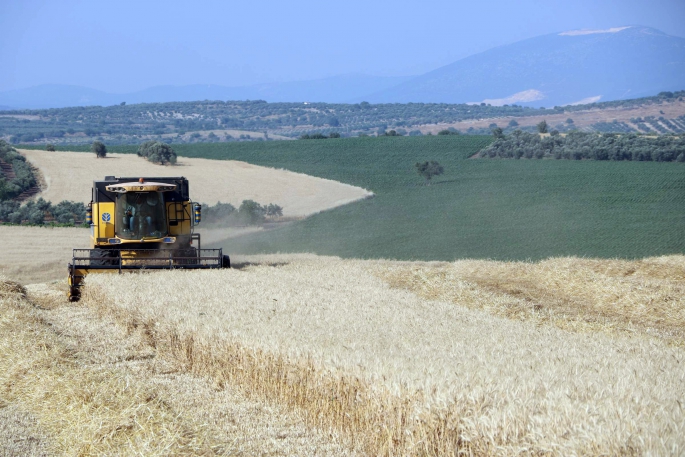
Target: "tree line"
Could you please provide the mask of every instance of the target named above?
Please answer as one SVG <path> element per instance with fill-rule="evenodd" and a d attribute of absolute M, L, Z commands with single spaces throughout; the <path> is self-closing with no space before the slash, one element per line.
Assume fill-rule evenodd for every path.
<path fill-rule="evenodd" d="M 0 201 L 4 201 L 15 198 L 27 190 L 33 187 L 37 184 L 36 179 L 30 167 L 25 158 L 20 154 L 10 145 L 3 140 L 0 140 L 0 159 L 3 163 L 4 167 L 14 176 L 10 176 L 4 171 L 0 172 Z"/>
<path fill-rule="evenodd" d="M 50 202 L 40 198 L 35 201 L 29 201 L 23 205 L 19 202 L 10 200 L 0 202 L 0 222 L 15 224 L 44 225 L 47 221 L 61 225 L 74 225 L 83 224 L 86 217 L 86 207 L 82 202 L 63 201 L 55 205 Z"/>
<path fill-rule="evenodd" d="M 229 203 L 224 203 L 218 202 L 216 205 L 210 206 L 203 204 L 203 222 L 209 225 L 237 226 L 252 225 L 259 225 L 263 223 L 268 219 L 274 219 L 283 216 L 283 209 L 281 206 L 271 203 L 267 205 L 262 205 L 252 200 L 244 200 L 238 208 Z"/>
<path fill-rule="evenodd" d="M 24 192 L 37 185 L 36 178 L 25 157 L 19 154 L 11 145 L 0 139 L 0 159 L 4 169 L 0 174 L 0 223 L 41 225 L 48 221 L 62 225 L 73 225 L 81 223 L 85 220 L 86 208 L 84 204 L 79 202 L 63 201 L 55 205 L 41 198 L 34 201 L 29 201 L 22 205 L 16 198 Z M 7 176 L 10 169 L 14 177 Z"/>
<path fill-rule="evenodd" d="M 663 136 L 651 137 L 632 134 L 594 133 L 575 131 L 562 135 L 553 130 L 549 136 L 543 136 L 518 130 L 508 135 L 503 135 L 500 129 L 492 133 L 496 140 L 479 153 L 479 157 L 490 158 L 540 159 L 547 158 L 578 160 L 588 159 L 593 160 L 679 162 L 685 162 L 685 136 Z"/>

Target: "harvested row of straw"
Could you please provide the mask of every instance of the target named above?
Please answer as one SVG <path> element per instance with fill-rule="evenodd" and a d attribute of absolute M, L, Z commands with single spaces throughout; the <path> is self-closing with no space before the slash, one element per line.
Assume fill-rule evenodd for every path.
<path fill-rule="evenodd" d="M 658 336 L 676 345 L 685 344 L 685 256 L 668 256 L 631 261 L 606 259 L 557 258 L 536 262 L 502 262 L 471 260 L 448 263 L 379 263 L 374 273 L 395 287 L 409 290 L 427 299 L 449 301 L 462 306 L 485 310 L 497 316 L 552 324 L 568 330 L 617 332 L 626 331 Z"/>
<path fill-rule="evenodd" d="M 112 369 L 84 364 L 41 319 L 37 312 L 26 299 L 24 288 L 17 284 L 0 278 L 0 399 L 9 404 L 18 405 L 36 419 L 40 428 L 37 434 L 45 436 L 44 450 L 51 455 L 190 455 L 213 454 L 214 448 L 211 439 L 190 421 L 180 416 L 152 388 L 130 374 Z M 0 447 L 0 454 L 23 455 L 26 448 L 14 449 L 3 443 Z"/>

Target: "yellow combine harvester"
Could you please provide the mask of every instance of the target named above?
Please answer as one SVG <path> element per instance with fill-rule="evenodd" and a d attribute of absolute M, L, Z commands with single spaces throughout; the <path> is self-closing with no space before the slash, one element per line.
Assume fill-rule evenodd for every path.
<path fill-rule="evenodd" d="M 73 249 L 73 258 L 69 266 L 69 301 L 77 301 L 80 297 L 80 288 L 86 274 L 161 269 L 205 269 L 230 267 L 230 258 L 219 249 L 201 249 L 200 235 L 194 232 L 194 226 L 201 221 L 201 205 L 190 201 L 188 181 L 185 177 L 129 177 L 117 178 L 108 175 L 103 181 L 94 181 L 91 201 L 87 209 L 87 221 L 90 225 L 91 249 Z"/>

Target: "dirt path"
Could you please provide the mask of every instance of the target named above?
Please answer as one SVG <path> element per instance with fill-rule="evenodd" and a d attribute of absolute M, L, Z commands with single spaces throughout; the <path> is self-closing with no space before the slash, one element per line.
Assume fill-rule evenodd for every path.
<path fill-rule="evenodd" d="M 33 150 L 19 150 L 31 164 L 41 170 L 47 186 L 38 196 L 55 203 L 64 200 L 89 202 L 93 179 L 103 179 L 105 175 L 124 176 L 184 176 L 190 180 L 190 197 L 195 201 L 212 205 L 219 201 L 237 206 L 245 199 L 251 199 L 262 204 L 274 203 L 282 206 L 284 217 L 302 217 L 371 196 L 370 192 L 355 186 L 298 173 L 253 165 L 246 162 L 187 158 L 179 158 L 177 166 L 161 166 L 150 163 L 132 154 L 110 154 L 104 159 L 97 159 L 93 154 L 73 152 L 52 152 Z"/>

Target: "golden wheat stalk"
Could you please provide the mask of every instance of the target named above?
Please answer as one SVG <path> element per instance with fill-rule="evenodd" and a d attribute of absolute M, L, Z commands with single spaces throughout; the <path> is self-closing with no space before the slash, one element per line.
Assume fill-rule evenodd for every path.
<path fill-rule="evenodd" d="M 583 308 L 568 317 L 571 321 L 587 313 L 594 319 L 605 302 L 618 322 L 629 323 L 630 307 L 645 308 L 643 316 L 675 316 L 667 325 L 678 328 L 680 296 L 673 295 L 682 285 L 683 257 L 653 259 L 631 265 L 579 259 L 556 259 L 528 265 L 485 263 L 482 271 L 468 261 L 432 266 L 449 270 L 437 278 L 459 301 L 427 300 L 404 290 L 390 287 L 376 277 L 408 265 L 389 262 L 360 262 L 302 256 L 281 256 L 261 261 L 240 271 L 189 272 L 90 277 L 84 295 L 85 303 L 143 330 L 159 352 L 189 372 L 210 376 L 222 383 L 238 384 L 247 393 L 301 409 L 313 426 L 340 430 L 349 440 L 374 455 L 444 455 L 470 453 L 486 455 L 668 453 L 685 449 L 685 413 L 677 400 L 685 397 L 682 369 L 685 357 L 682 347 L 644 333 L 569 331 L 554 327 L 566 314 L 554 313 L 554 319 L 537 319 L 535 307 L 527 311 L 534 316 L 523 320 L 497 317 L 513 301 L 532 295 L 542 303 L 571 294 L 574 286 L 558 287 L 560 280 L 585 284 Z M 539 290 L 524 289 L 521 293 L 480 284 L 474 277 L 497 280 L 508 267 L 511 274 L 536 275 L 548 289 L 544 297 Z M 632 279 L 618 274 L 624 266 L 637 267 Z M 495 272 L 488 278 L 484 272 L 489 264 Z M 619 298 L 610 302 L 612 286 Z M 523 268 L 538 269 L 530 273 L 517 273 Z M 424 278 L 418 284 L 429 289 Z"/>

